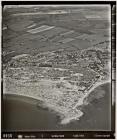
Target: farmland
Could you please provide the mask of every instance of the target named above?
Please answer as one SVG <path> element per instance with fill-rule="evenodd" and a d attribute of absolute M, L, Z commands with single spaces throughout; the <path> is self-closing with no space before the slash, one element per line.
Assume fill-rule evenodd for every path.
<path fill-rule="evenodd" d="M 66 7 L 64 11 L 59 10 L 55 8 L 56 7 L 48 9 L 41 7 L 40 6 L 41 10 L 37 8 L 35 11 L 34 7 L 30 9 L 23 8 L 7 8 L 3 11 L 6 15 L 3 19 L 4 30 L 2 31 L 3 35 L 3 45 L 2 49 L 3 65 L 3 72 L 4 94 L 14 94 L 28 96 L 38 99 L 42 101 L 44 105 L 51 109 L 60 114 L 61 118 L 61 124 L 65 124 L 72 120 L 79 119 L 84 113 L 76 107 L 83 105 L 84 99 L 89 95 L 91 90 L 97 85 L 105 82 L 110 81 L 110 67 L 109 67 L 111 55 L 109 31 L 110 29 L 108 16 L 107 18 L 106 15 L 104 21 L 101 16 L 101 12 L 109 11 L 105 7 L 105 9 L 95 13 L 96 17 L 90 16 L 94 9 L 90 9 L 89 15 L 86 14 L 86 8 L 85 10 L 81 7 L 75 9 L 71 7 L 70 9 Z M 103 98 L 104 94 L 99 97 Z M 22 13 L 20 10 L 22 9 Z"/>

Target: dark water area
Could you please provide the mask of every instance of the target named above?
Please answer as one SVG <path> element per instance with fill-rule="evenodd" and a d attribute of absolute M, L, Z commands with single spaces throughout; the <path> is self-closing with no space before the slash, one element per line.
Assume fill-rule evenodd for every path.
<path fill-rule="evenodd" d="M 62 125 L 60 123 L 60 118 L 56 113 L 56 112 L 50 110 L 46 108 L 46 109 L 41 107 L 41 103 L 37 100 L 21 96 L 9 95 L 5 96 L 4 101 L 3 99 L 2 119 L 2 131 L 22 130 L 28 130 L 32 131 L 39 130 L 74 130 L 72 131 L 78 130 L 76 131 L 81 130 L 85 131 L 90 130 L 88 131 L 94 130 L 92 131 L 103 130 L 110 130 L 111 128 L 111 98 L 110 83 L 102 85 L 99 87 L 106 92 L 102 98 L 93 99 L 89 104 L 82 107 L 82 110 L 84 114 L 80 119 L 81 120 L 76 120 L 69 123 L 70 124 Z M 39 105 L 37 106 L 38 102 L 40 104 L 40 108 Z M 95 90 L 91 92 L 93 93 Z"/>

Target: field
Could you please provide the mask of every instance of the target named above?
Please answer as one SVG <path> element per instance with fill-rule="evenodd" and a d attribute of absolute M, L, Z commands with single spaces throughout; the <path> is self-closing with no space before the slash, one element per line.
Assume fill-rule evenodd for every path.
<path fill-rule="evenodd" d="M 105 13 L 105 11 L 109 11 L 106 8 L 97 12 L 94 12 L 94 9 L 90 8 L 88 15 L 86 14 L 88 9 L 78 8 L 67 8 L 58 10 L 58 8 L 44 8 L 40 7 L 41 10 L 35 7 L 30 9 L 26 8 L 17 9 L 9 8 L 4 9 L 4 15 L 6 14 L 3 19 L 3 45 L 2 49 L 3 63 L 3 69 L 4 93 L 11 94 L 16 94 L 33 97 L 43 101 L 45 106 L 51 109 L 60 114 L 61 119 L 61 124 L 65 124 L 75 119 L 78 120 L 84 113 L 79 109 L 77 109 L 77 106 L 81 106 L 83 104 L 83 100 L 90 94 L 91 89 L 93 89 L 96 84 L 110 80 L 110 73 L 109 64 L 111 55 L 109 47 L 110 43 L 109 33 L 108 30 L 110 30 L 109 24 L 109 20 L 107 17 L 103 20 L 101 13 Z M 90 14 L 94 13 L 95 17 Z M 99 98 L 104 97 L 100 95 Z"/>

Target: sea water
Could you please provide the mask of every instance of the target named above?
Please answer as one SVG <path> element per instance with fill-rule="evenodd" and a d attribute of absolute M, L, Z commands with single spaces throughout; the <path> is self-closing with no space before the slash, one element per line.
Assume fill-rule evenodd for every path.
<path fill-rule="evenodd" d="M 41 101 L 40 101 L 26 97 L 14 95 L 6 95 L 4 98 L 2 106 L 3 107 L 2 114 L 2 131 L 21 130 L 28 130 L 32 131 L 45 130 L 70 130 L 77 131 L 81 130 L 86 131 L 91 131 L 91 130 L 95 131 L 100 130 L 98 131 L 105 130 L 110 130 L 111 124 L 111 93 L 110 89 L 111 89 L 109 82 L 108 84 L 100 85 L 101 89 L 105 91 L 105 93 L 103 97 L 91 100 L 88 104 L 80 107 L 84 114 L 83 115 L 79 120 L 74 120 L 67 124 L 63 125 L 60 124 L 61 121 L 60 118 L 56 112 L 49 110 L 51 109 L 43 108 L 42 105 Z M 93 93 L 95 90 L 90 93 L 90 94 L 94 94 Z"/>

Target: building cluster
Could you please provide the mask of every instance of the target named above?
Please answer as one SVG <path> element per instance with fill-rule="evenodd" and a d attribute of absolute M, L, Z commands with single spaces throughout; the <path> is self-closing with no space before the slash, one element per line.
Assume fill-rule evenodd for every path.
<path fill-rule="evenodd" d="M 6 90 L 9 92 L 14 92 L 17 94 L 25 94 L 42 100 L 43 101 L 52 104 L 60 113 L 66 112 L 66 115 L 69 111 L 71 112 L 71 116 L 75 116 L 77 111 L 75 107 L 76 105 L 95 84 L 101 77 L 105 80 L 109 77 L 109 73 L 107 65 L 110 58 L 110 55 L 107 49 L 106 51 L 93 49 L 91 49 L 93 48 L 79 51 L 71 51 L 59 50 L 51 52 L 41 53 L 38 54 L 34 56 L 24 54 L 16 57 L 13 57 L 12 59 L 7 65 L 4 69 L 5 78 L 4 80 L 7 86 L 6 85 Z"/>

